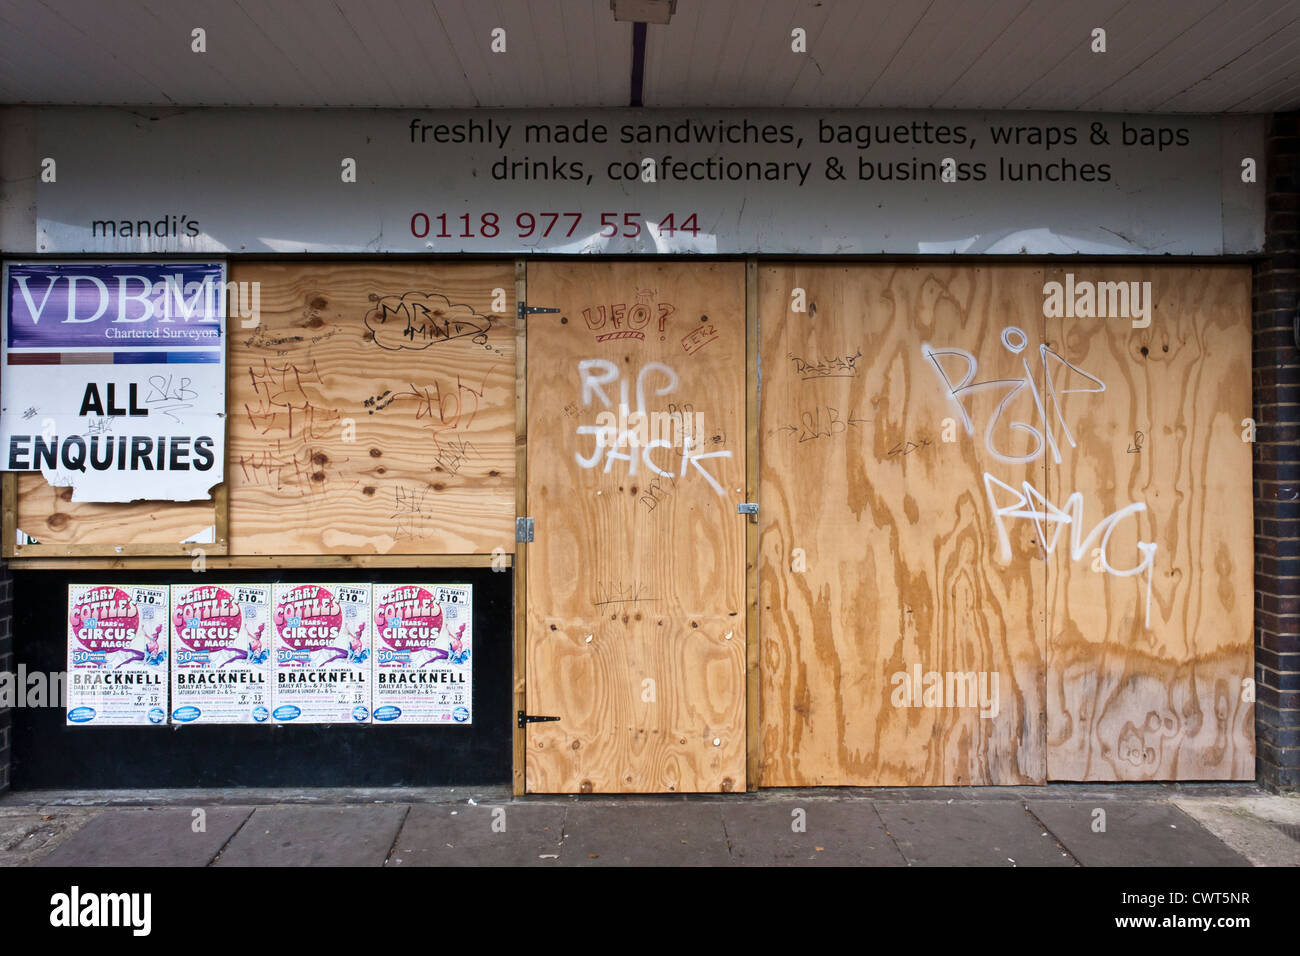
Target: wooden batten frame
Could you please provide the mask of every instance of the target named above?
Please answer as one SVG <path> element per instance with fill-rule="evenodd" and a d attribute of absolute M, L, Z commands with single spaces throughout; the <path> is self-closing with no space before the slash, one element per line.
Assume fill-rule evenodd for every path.
<path fill-rule="evenodd" d="M 760 719 L 761 657 L 758 603 L 759 515 L 748 515 L 746 527 L 746 778 L 748 791 L 756 791 L 760 785 L 761 724 Z M 751 257 L 746 262 L 745 296 L 746 300 L 746 501 L 759 503 L 759 400 L 758 360 L 759 354 L 758 261 Z"/>
<path fill-rule="evenodd" d="M 215 528 L 213 553 L 220 555 L 229 555 L 229 496 L 228 485 L 224 482 L 214 490 L 215 518 Z"/>
<path fill-rule="evenodd" d="M 17 475 L 12 472 L 4 472 L 0 477 L 0 556 L 10 559 L 14 556 L 17 544 Z"/>
<path fill-rule="evenodd" d="M 514 623 L 512 639 L 513 663 L 513 713 L 509 715 L 512 729 L 512 793 L 517 796 L 525 794 L 526 730 L 519 727 L 515 715 L 526 710 L 526 572 L 527 548 L 521 543 L 516 543 L 514 558 Z M 516 380 L 516 516 L 527 516 L 527 348 L 526 319 L 516 318 Z M 527 262 L 518 259 L 515 264 L 515 288 L 516 314 L 520 314 L 519 309 L 527 300 Z"/>
<path fill-rule="evenodd" d="M 489 554 L 453 554 L 449 555 L 273 555 L 209 556 L 204 560 L 209 570 L 227 570 L 369 568 L 484 568 L 498 566 L 502 559 Z M 194 559 L 188 554 L 181 556 L 144 555 L 125 552 L 120 556 L 15 557 L 8 560 L 9 567 L 18 570 L 93 569 L 105 570 L 190 569 Z M 504 555 L 508 567 L 514 562 L 511 555 Z"/>

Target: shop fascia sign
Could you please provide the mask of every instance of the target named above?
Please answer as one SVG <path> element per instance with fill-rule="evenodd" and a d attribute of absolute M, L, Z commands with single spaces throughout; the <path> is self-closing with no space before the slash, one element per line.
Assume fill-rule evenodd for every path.
<path fill-rule="evenodd" d="M 26 145 L 34 171 L 45 157 L 81 158 L 93 142 L 95 163 L 80 163 L 75 181 L 31 182 L 31 220 L 9 230 L 33 238 L 25 253 L 111 255 L 125 248 L 152 255 L 416 253 L 655 255 L 660 254 L 869 255 L 892 254 L 1227 255 L 1262 249 L 1265 125 L 1262 117 L 1014 112 L 814 110 L 184 110 L 142 124 L 137 111 L 103 108 L 39 109 Z M 233 144 L 272 143 L 275 149 L 249 149 Z"/>

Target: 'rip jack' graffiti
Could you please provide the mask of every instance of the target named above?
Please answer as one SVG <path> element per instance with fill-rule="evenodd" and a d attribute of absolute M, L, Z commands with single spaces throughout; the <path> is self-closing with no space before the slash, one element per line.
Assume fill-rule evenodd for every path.
<path fill-rule="evenodd" d="M 641 368 L 636 377 L 636 404 L 634 412 L 629 413 L 629 383 L 614 362 L 602 359 L 591 359 L 578 362 L 582 404 L 590 408 L 594 397 L 608 410 L 614 406 L 604 387 L 617 381 L 620 387 L 619 416 L 607 411 L 599 413 L 596 424 L 577 426 L 577 436 L 592 435 L 596 444 L 590 456 L 575 451 L 575 459 L 582 468 L 589 470 L 604 460 L 603 473 L 609 473 L 615 460 L 627 462 L 628 475 L 635 476 L 641 463 L 656 476 L 669 477 L 675 473 L 658 467 L 652 456 L 656 449 L 671 449 L 679 438 L 682 446 L 679 476 L 684 477 L 690 467 L 696 469 L 719 495 L 724 489 L 700 462 L 708 459 L 733 457 L 730 449 L 702 453 L 704 439 L 700 415 L 681 412 L 647 414 L 645 390 L 648 378 L 653 375 L 662 380 L 653 396 L 662 396 L 674 393 L 680 383 L 677 373 L 667 365 L 652 361 Z M 660 424 L 672 419 L 671 435 L 665 437 L 663 427 L 648 430 L 647 422 Z"/>

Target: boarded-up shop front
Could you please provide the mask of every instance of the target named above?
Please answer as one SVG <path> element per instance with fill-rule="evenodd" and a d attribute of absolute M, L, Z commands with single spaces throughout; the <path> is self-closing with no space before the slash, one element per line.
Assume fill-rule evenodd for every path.
<path fill-rule="evenodd" d="M 81 664 L 112 669 L 111 649 L 71 646 L 98 616 L 70 601 L 77 587 L 112 611 L 119 589 L 210 583 L 220 591 L 172 607 L 149 627 L 175 629 L 170 659 L 151 630 L 140 658 L 199 668 L 210 649 L 182 646 L 239 587 L 270 589 L 273 666 L 284 670 L 336 654 L 372 685 L 330 722 L 307 723 L 302 703 L 270 704 L 240 725 L 206 726 L 199 704 L 153 707 L 140 726 L 95 726 L 94 705 L 12 709 L 15 787 L 510 784 L 517 793 L 741 793 L 767 787 L 1029 785 L 1055 781 L 1250 780 L 1254 775 L 1251 328 L 1251 258 L 1262 250 L 1265 199 L 1240 170 L 1244 147 L 1262 155 L 1264 127 L 1253 118 L 1177 117 L 1162 123 L 1187 141 L 1177 153 L 1123 141 L 1133 117 L 954 113 L 538 111 L 409 115 L 393 111 L 191 110 L 148 125 L 128 110 L 35 110 L 39 123 L 3 122 L 14 155 L 75 157 L 93 140 L 102 160 L 6 209 L 8 234 L 31 238 L 5 264 L 32 281 L 3 291 L 30 314 L 24 375 L 83 381 L 63 419 L 49 427 L 42 385 L 5 400 L 4 424 L 26 434 L 4 451 L 3 554 L 16 576 L 14 661 L 47 674 Z M 100 350 L 60 340 L 56 329 L 145 328 L 139 272 L 203 267 L 229 284 L 220 349 L 225 394 L 196 395 L 182 361 L 136 392 L 107 389 L 133 366 L 129 334 Z M 183 416 L 199 401 L 215 406 L 224 475 L 199 497 L 131 494 L 129 467 L 112 498 L 86 494 L 92 475 L 32 463 L 59 448 L 112 447 L 132 466 L 177 459 L 167 427 L 123 445 L 133 415 Z M 1066 165 L 1089 175 L 1031 181 L 997 171 L 1043 168 L 1042 147 L 993 135 L 1025 126 L 1076 134 Z M 190 237 L 156 228 L 134 211 L 156 180 L 196 197 Z M 79 269 L 124 311 L 78 310 L 70 275 Z M 584 173 L 561 181 L 493 176 L 539 163 Z M 880 141 L 871 130 L 943 128 L 940 142 Z M 265 140 L 213 172 L 190 158 Z M 442 710 L 420 711 L 417 696 L 435 673 L 461 690 L 431 689 Z M 305 628 L 346 629 L 347 646 L 314 646 Z M 358 181 L 340 180 L 333 156 L 357 160 Z M 965 178 L 939 178 L 956 144 Z M 239 661 L 267 651 L 257 631 Z M 333 594 L 356 597 L 349 624 Z"/>
<path fill-rule="evenodd" d="M 229 322 L 227 480 L 210 503 L 80 504 L 36 473 L 4 477 L 18 543 L 8 548 L 47 608 L 60 586 L 98 566 L 118 580 L 189 575 L 196 560 L 220 580 L 458 580 L 473 570 L 484 589 L 478 640 L 477 698 L 499 702 L 466 728 L 436 728 L 431 734 L 485 734 L 482 773 L 504 774 L 514 734 L 514 778 L 530 792 L 732 792 L 764 786 L 1032 784 L 1054 781 L 1250 779 L 1253 772 L 1250 521 L 1248 269 L 1238 266 L 949 265 L 714 261 L 231 264 L 231 279 L 261 284 L 261 324 L 249 330 Z M 1129 289 L 1146 318 L 1050 316 L 1049 288 Z M 370 727 L 363 747 L 379 765 L 402 766 L 392 730 Z M 31 781 L 73 783 L 76 775 L 33 760 Z M 139 769 L 119 759 L 92 779 L 121 784 Z M 457 780 L 455 773 L 392 769 L 400 781 Z M 521 324 L 515 317 L 516 280 L 534 309 Z M 44 727 L 80 747 L 85 730 Z M 59 626 L 33 610 L 32 632 Z M 526 544 L 516 544 L 516 516 L 527 518 Z M 358 779 L 344 769 L 320 779 Z"/>

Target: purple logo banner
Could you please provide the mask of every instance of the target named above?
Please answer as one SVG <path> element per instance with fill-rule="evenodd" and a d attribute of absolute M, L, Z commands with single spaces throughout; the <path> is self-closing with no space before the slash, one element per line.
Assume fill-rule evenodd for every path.
<path fill-rule="evenodd" d="M 10 351 L 57 353 L 65 350 L 215 352 L 218 360 L 221 347 L 221 323 L 225 308 L 224 267 L 219 263 L 139 263 L 113 264 L 91 263 L 10 264 L 5 292 L 7 345 Z"/>

